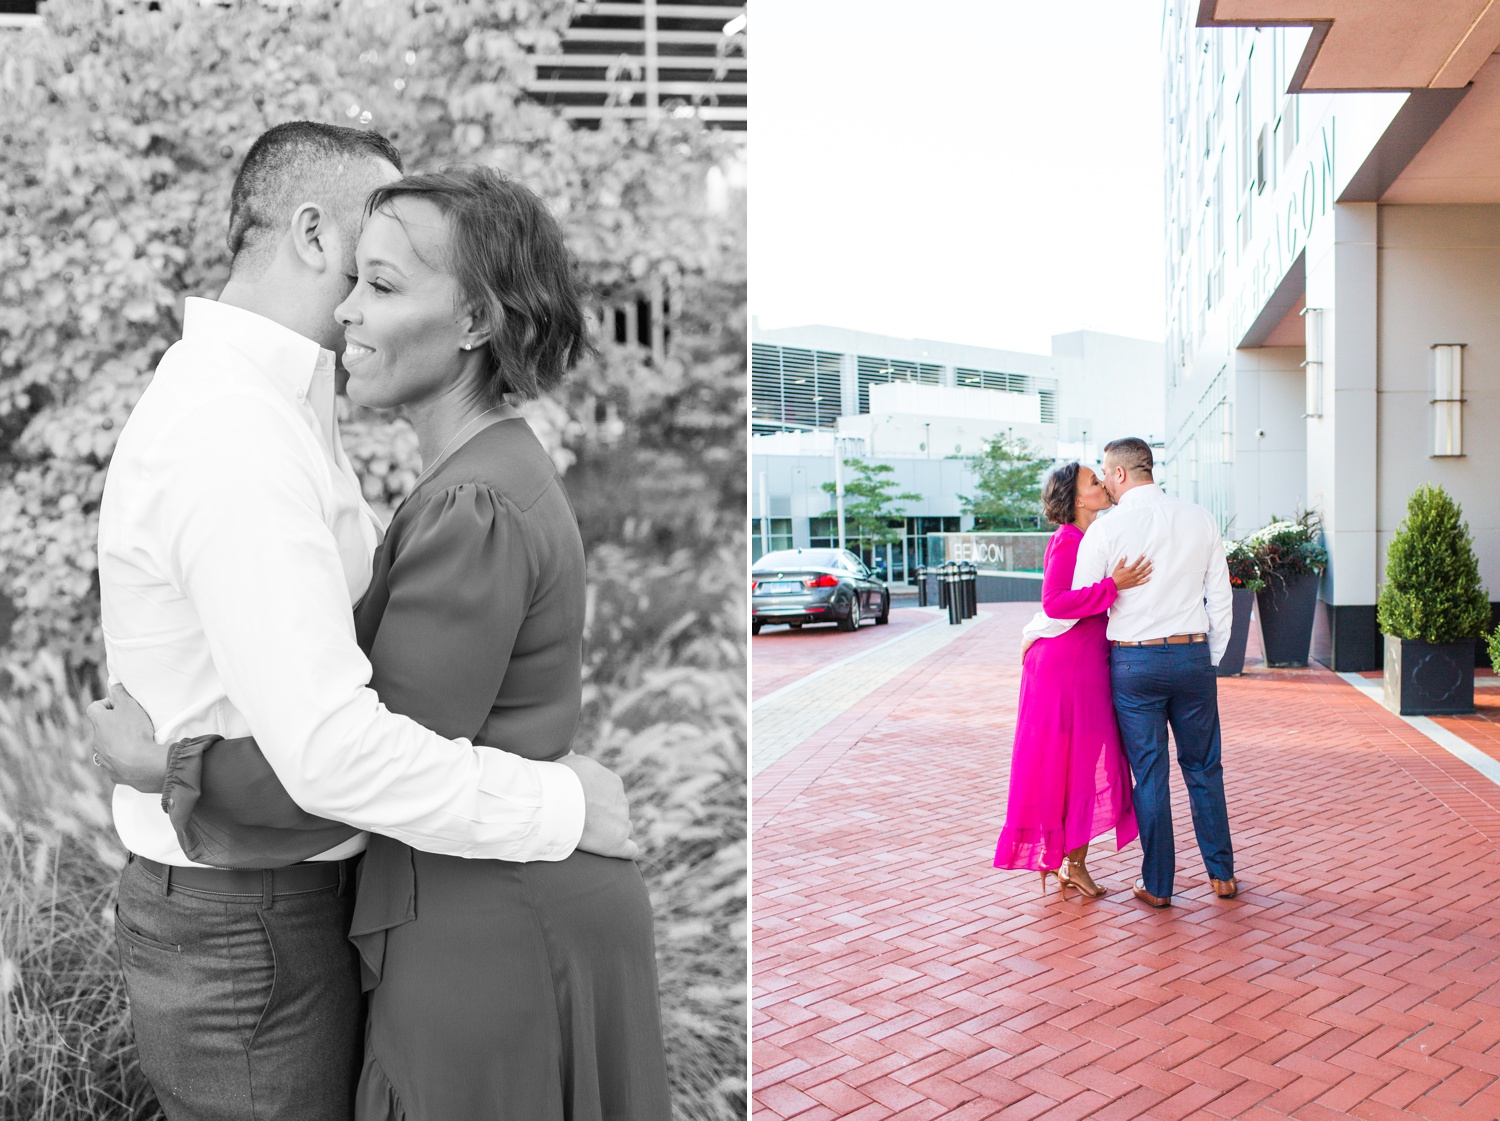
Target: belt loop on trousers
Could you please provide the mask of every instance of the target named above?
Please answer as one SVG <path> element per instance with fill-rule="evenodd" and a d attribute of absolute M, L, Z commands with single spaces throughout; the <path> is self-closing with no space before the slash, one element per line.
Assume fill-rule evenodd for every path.
<path fill-rule="evenodd" d="M 262 909 L 272 909 L 274 905 L 273 883 L 274 879 L 272 870 L 267 869 L 262 871 Z"/>
<path fill-rule="evenodd" d="M 171 894 L 172 865 L 165 865 L 161 879 L 162 887 L 162 894 L 166 896 Z"/>

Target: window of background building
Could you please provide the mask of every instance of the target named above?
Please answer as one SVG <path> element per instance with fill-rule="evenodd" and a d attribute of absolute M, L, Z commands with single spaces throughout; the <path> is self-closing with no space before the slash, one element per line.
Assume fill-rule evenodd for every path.
<path fill-rule="evenodd" d="M 813 548 L 838 548 L 839 544 L 836 518 L 832 517 L 809 518 L 809 546 Z M 863 539 L 850 532 L 846 532 L 844 547 L 857 555 L 863 555 L 862 547 Z"/>
<path fill-rule="evenodd" d="M 756 518 L 751 520 L 752 562 L 768 552 L 793 548 L 792 522 L 790 518 L 767 518 L 769 532 L 768 539 L 769 548 L 763 548 L 761 532 L 762 528 L 762 519 Z"/>
<path fill-rule="evenodd" d="M 1284 100 L 1279 129 L 1281 136 L 1280 160 L 1283 167 L 1288 163 L 1300 140 L 1300 98 L 1296 95 L 1288 95 Z"/>
<path fill-rule="evenodd" d="M 961 519 L 955 516 L 943 517 L 924 516 L 907 518 L 907 544 L 911 567 L 927 566 L 939 563 L 940 559 L 930 547 L 926 535 L 930 533 L 960 533 Z"/>
<path fill-rule="evenodd" d="M 1214 197 L 1211 204 L 1212 221 L 1212 230 L 1214 230 L 1214 261 L 1220 271 L 1221 282 L 1223 282 L 1224 246 L 1224 165 L 1220 164 L 1214 171 Z"/>
<path fill-rule="evenodd" d="M 752 347 L 752 426 L 756 434 L 804 430 L 833 429 L 842 412 L 841 357 L 839 353 L 755 343 Z"/>
<path fill-rule="evenodd" d="M 856 359 L 858 392 L 858 412 L 866 415 L 869 411 L 869 390 L 872 385 L 896 382 L 905 382 L 937 386 L 941 384 L 943 369 L 941 365 L 859 355 Z"/>

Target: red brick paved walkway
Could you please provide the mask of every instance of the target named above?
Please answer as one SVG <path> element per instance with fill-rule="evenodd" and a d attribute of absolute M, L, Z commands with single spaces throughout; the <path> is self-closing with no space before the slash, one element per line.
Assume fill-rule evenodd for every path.
<path fill-rule="evenodd" d="M 855 632 L 845 633 L 830 625 L 805 626 L 797 631 L 783 625 L 768 626 L 752 641 L 752 699 L 758 699 L 833 663 L 863 652 L 937 621 L 930 611 L 906 608 L 892 608 L 889 624 L 881 625 L 866 621 Z"/>
<path fill-rule="evenodd" d="M 1500 689 L 1490 688 L 1476 689 L 1475 698 L 1476 714 L 1468 716 L 1433 718 L 1439 725 L 1458 735 L 1493 758 L 1500 760 Z"/>
<path fill-rule="evenodd" d="M 756 1120 L 1090 1117 L 1500 1118 L 1500 790 L 1326 671 L 1255 671 L 1221 684 L 1227 785 L 1242 894 L 1231 902 L 1213 898 L 1195 849 L 1179 777 L 1175 775 L 1179 867 L 1174 908 L 1152 912 L 1129 897 L 1140 849 L 1095 854 L 1090 868 L 1113 893 L 1098 901 L 1039 899 L 1034 875 L 989 867 L 1003 813 L 1023 605 L 994 605 L 1000 617 L 907 671 L 849 715 L 847 739 L 797 749 L 755 779 L 753 1071 Z M 772 657 L 755 646 L 757 668 Z"/>

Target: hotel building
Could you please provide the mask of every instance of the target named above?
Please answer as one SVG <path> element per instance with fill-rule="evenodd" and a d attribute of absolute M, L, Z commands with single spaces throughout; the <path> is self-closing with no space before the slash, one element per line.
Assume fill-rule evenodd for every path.
<path fill-rule="evenodd" d="M 1232 537 L 1305 507 L 1322 513 L 1330 562 L 1321 586 L 1313 655 L 1336 670 L 1370 670 L 1382 665 L 1375 606 L 1386 550 L 1415 487 L 1440 484 L 1463 506 L 1492 598 L 1500 595 L 1500 497 L 1475 458 L 1500 429 L 1500 56 L 1500 8 L 1481 0 L 1189 0 L 1166 0 L 1162 31 L 1166 141 L 1167 330 L 1165 487 L 1212 509 Z"/>

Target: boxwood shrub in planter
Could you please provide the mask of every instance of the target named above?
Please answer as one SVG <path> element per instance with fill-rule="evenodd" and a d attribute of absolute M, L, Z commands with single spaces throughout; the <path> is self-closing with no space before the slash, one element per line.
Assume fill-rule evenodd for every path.
<path fill-rule="evenodd" d="M 1407 515 L 1387 550 L 1384 584 L 1377 603 L 1379 628 L 1385 636 L 1384 699 L 1387 707 L 1403 715 L 1430 715 L 1474 712 L 1473 677 L 1476 639 L 1487 631 L 1490 614 L 1488 596 L 1481 582 L 1471 534 L 1458 504 L 1441 488 L 1428 485 L 1415 490 L 1409 501 Z"/>
<path fill-rule="evenodd" d="M 1308 665 L 1319 581 L 1327 563 L 1327 552 L 1318 541 L 1322 521 L 1315 512 L 1303 511 L 1292 519 L 1275 519 L 1245 540 L 1255 556 L 1264 585 L 1255 593 L 1265 657 L 1269 667 L 1288 667 Z"/>
<path fill-rule="evenodd" d="M 1255 595 L 1265 584 L 1254 549 L 1245 541 L 1234 541 L 1226 546 L 1226 556 L 1233 598 L 1233 616 L 1228 646 L 1217 668 L 1217 676 L 1235 676 L 1243 672 L 1245 654 Z"/>

